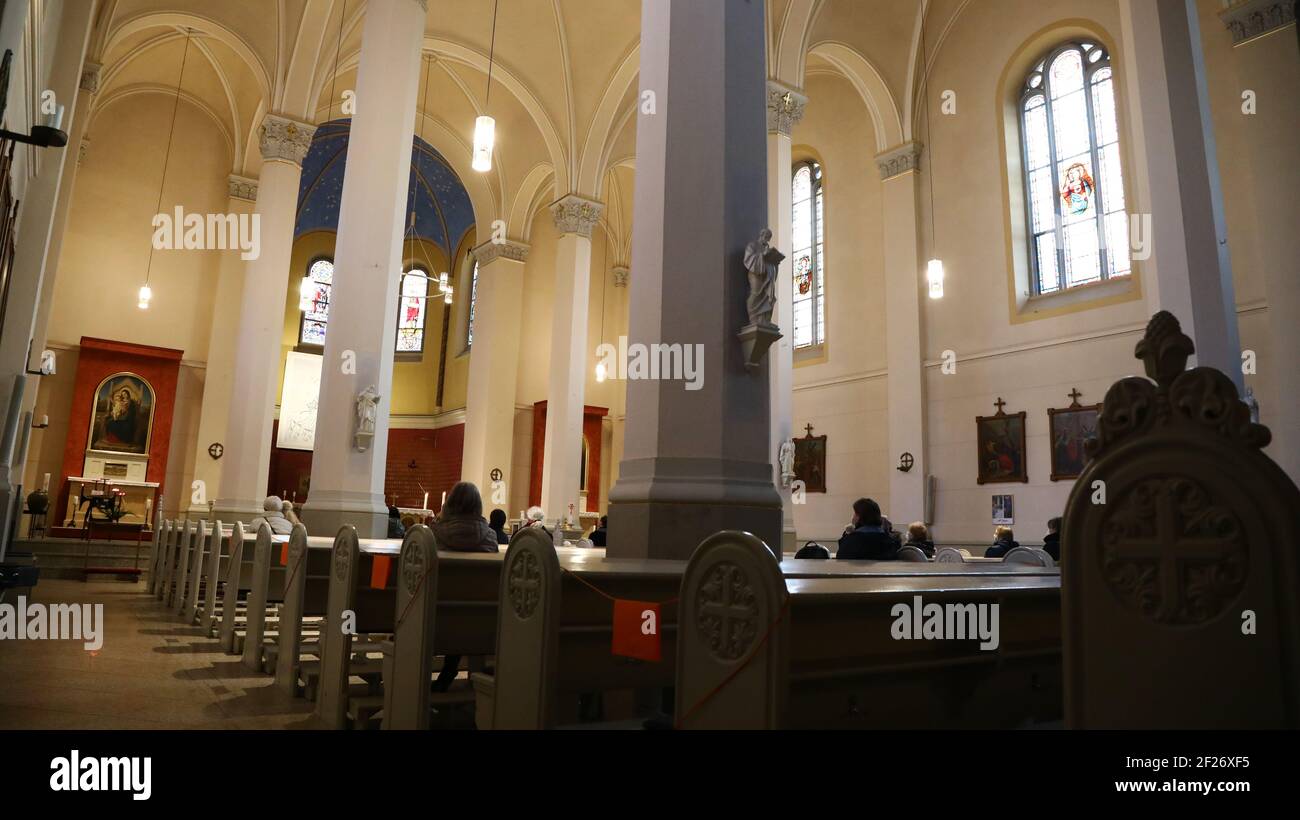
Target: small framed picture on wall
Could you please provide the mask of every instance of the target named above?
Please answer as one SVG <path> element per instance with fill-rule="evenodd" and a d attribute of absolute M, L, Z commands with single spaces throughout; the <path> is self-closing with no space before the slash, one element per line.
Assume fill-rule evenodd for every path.
<path fill-rule="evenodd" d="M 1009 526 L 1014 524 L 1014 496 L 1010 494 L 994 494 L 992 498 L 992 524 L 997 525 L 1005 525 Z"/>

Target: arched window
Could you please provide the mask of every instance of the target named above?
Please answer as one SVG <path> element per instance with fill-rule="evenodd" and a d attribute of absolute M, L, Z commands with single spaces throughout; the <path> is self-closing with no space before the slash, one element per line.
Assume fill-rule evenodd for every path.
<path fill-rule="evenodd" d="M 299 338 L 300 345 L 320 346 L 324 345 L 328 320 L 334 270 L 333 260 L 321 258 L 312 261 L 301 285 L 300 296 L 300 309 L 302 313 Z"/>
<path fill-rule="evenodd" d="M 1020 102 L 1021 135 L 1033 293 L 1047 294 L 1132 273 L 1118 134 L 1113 73 L 1109 53 L 1097 43 L 1081 41 L 1060 45 L 1035 66 L 1025 80 Z"/>
<path fill-rule="evenodd" d="M 424 348 L 429 282 L 426 271 L 416 267 L 402 275 L 396 342 L 396 352 L 400 354 L 421 354 Z"/>
<path fill-rule="evenodd" d="M 824 215 L 821 166 L 815 162 L 806 162 L 795 166 L 793 177 L 793 233 L 792 242 L 793 274 L 793 336 L 795 349 L 821 345 L 824 341 Z"/>
<path fill-rule="evenodd" d="M 476 258 L 473 264 L 471 275 L 469 304 L 468 309 L 467 334 L 466 343 L 467 347 L 472 346 L 473 342 L 473 337 L 476 306 L 477 284 L 479 264 Z"/>

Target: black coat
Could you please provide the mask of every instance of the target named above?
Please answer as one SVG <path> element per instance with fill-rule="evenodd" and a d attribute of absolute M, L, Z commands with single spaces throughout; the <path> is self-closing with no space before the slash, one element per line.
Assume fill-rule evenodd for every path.
<path fill-rule="evenodd" d="M 896 560 L 899 546 L 888 534 L 881 532 L 867 532 L 853 531 L 842 536 L 838 541 L 837 559 L 865 560 Z"/>
<path fill-rule="evenodd" d="M 922 550 L 928 558 L 933 558 L 935 553 L 935 547 L 932 541 L 914 541 L 910 540 L 903 546 L 914 546 Z"/>
<path fill-rule="evenodd" d="M 1006 553 L 1019 546 L 1018 542 L 1014 541 L 998 541 L 986 550 L 984 557 L 989 558 L 1001 558 L 1005 557 Z"/>
<path fill-rule="evenodd" d="M 590 535 L 590 540 L 595 547 L 606 547 L 607 530 L 604 528 L 595 528 Z"/>
<path fill-rule="evenodd" d="M 1060 532 L 1056 533 L 1050 533 L 1044 537 L 1044 549 L 1058 564 L 1060 560 Z"/>

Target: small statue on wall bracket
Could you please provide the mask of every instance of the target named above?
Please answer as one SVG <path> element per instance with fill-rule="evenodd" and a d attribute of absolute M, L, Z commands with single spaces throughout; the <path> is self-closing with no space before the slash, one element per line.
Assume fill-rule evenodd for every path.
<path fill-rule="evenodd" d="M 787 439 L 780 445 L 779 456 L 779 464 L 781 484 L 782 488 L 789 488 L 792 482 L 796 476 L 794 470 L 795 446 L 792 439 Z"/>
<path fill-rule="evenodd" d="M 355 448 L 360 452 L 366 452 L 371 444 L 375 434 L 377 418 L 377 406 L 381 396 L 374 385 L 368 385 L 356 398 L 356 429 L 354 439 Z"/>
<path fill-rule="evenodd" d="M 771 319 L 776 306 L 776 285 L 779 266 L 786 256 L 771 245 L 772 231 L 764 227 L 756 240 L 746 246 L 744 260 L 749 286 L 746 308 L 749 322 L 738 334 L 744 349 L 746 367 L 752 371 L 758 368 L 771 345 L 783 336 Z"/>

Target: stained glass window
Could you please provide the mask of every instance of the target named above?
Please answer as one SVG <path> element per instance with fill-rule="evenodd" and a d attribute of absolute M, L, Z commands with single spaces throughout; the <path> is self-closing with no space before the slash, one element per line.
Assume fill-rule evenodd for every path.
<path fill-rule="evenodd" d="M 317 259 L 310 264 L 305 283 L 301 284 L 300 299 L 300 307 L 302 311 L 299 343 L 305 345 L 324 346 L 333 283 L 334 265 L 332 261 L 327 259 Z"/>
<path fill-rule="evenodd" d="M 793 321 L 794 347 L 799 348 L 821 344 L 824 340 L 824 203 L 822 185 L 822 171 L 819 163 L 807 162 L 796 166 L 793 177 L 793 235 L 792 239 Z"/>
<path fill-rule="evenodd" d="M 425 272 L 417 267 L 402 275 L 396 343 L 396 353 L 419 353 L 423 351 L 424 343 L 428 287 L 429 283 Z"/>
<path fill-rule="evenodd" d="M 473 335 L 476 305 L 478 268 L 478 261 L 475 260 L 471 275 L 470 296 L 468 312 L 467 333 L 467 346 L 472 346 L 473 342 Z"/>
<path fill-rule="evenodd" d="M 1020 103 L 1021 129 L 1033 287 L 1035 294 L 1051 293 L 1132 273 L 1118 137 L 1113 76 L 1110 58 L 1104 47 L 1088 42 L 1072 42 L 1059 47 L 1036 65 L 1025 80 Z"/>

